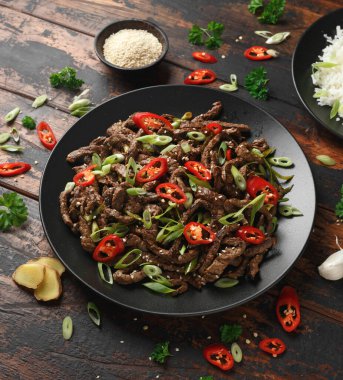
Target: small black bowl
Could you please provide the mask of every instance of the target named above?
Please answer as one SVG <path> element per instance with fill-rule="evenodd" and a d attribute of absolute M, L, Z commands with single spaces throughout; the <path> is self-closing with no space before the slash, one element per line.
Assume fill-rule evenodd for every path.
<path fill-rule="evenodd" d="M 110 24 L 105 27 L 96 35 L 94 44 L 96 53 L 100 60 L 109 67 L 126 73 L 134 73 L 149 69 L 161 62 L 165 56 L 168 50 L 169 46 L 168 38 L 167 37 L 163 30 L 153 23 L 144 20 L 136 19 L 128 19 L 115 22 Z M 132 29 L 145 30 L 149 32 L 155 36 L 159 41 L 162 45 L 162 52 L 158 59 L 151 63 L 147 65 L 134 68 L 130 68 L 118 66 L 111 63 L 105 59 L 103 51 L 103 47 L 106 39 L 112 34 L 124 29 Z"/>

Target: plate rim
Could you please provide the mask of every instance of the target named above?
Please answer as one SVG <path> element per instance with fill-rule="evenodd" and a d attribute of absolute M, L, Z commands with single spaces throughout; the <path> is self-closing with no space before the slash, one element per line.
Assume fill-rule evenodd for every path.
<path fill-rule="evenodd" d="M 315 28 L 326 18 L 330 17 L 334 14 L 342 12 L 343 14 L 343 8 L 339 8 L 319 18 L 306 29 L 302 34 L 300 38 L 297 43 L 292 56 L 291 67 L 292 80 L 297 94 L 303 105 L 313 118 L 321 125 L 327 130 L 331 133 L 340 138 L 343 139 L 343 129 L 341 134 L 340 133 L 326 125 L 326 123 L 324 122 L 315 114 L 302 96 L 298 88 L 295 76 L 294 64 L 296 55 L 304 39 L 311 30 Z"/>
<path fill-rule="evenodd" d="M 48 233 L 43 216 L 42 205 L 42 199 L 43 183 L 48 165 L 53 156 L 51 153 L 45 166 L 44 171 L 41 177 L 39 191 L 39 213 L 44 232 L 50 246 L 54 253 L 62 262 L 71 274 L 75 277 L 85 286 L 97 295 L 105 299 L 110 302 L 133 311 L 141 312 L 147 314 L 177 317 L 185 317 L 214 314 L 232 309 L 247 303 L 263 294 L 282 280 L 294 266 L 296 262 L 302 255 L 308 245 L 315 221 L 315 216 L 317 208 L 317 198 L 315 182 L 309 161 L 300 145 L 290 132 L 273 116 L 259 106 L 254 104 L 231 93 L 225 93 L 225 96 L 229 96 L 235 98 L 251 107 L 255 108 L 262 112 L 275 123 L 279 125 L 291 138 L 298 147 L 303 155 L 310 175 L 311 183 L 313 186 L 313 196 L 314 200 L 312 220 L 308 235 L 302 249 L 294 259 L 292 264 L 279 276 L 271 283 L 259 290 L 259 291 L 232 304 L 227 306 L 222 306 L 205 311 L 187 312 L 175 312 L 153 311 L 140 307 L 133 306 L 114 299 L 98 290 L 88 283 L 79 275 L 73 271 L 65 260 L 62 259 L 55 248 Z M 101 103 L 91 111 L 89 113 L 101 106 L 123 96 L 134 93 L 159 88 L 186 88 L 190 86 L 179 84 L 166 84 L 154 86 L 144 87 L 127 92 L 111 98 Z M 60 144 L 69 131 L 82 119 L 88 114 L 80 118 L 66 131 L 57 144 Z M 200 87 L 204 90 L 222 93 L 222 91 L 209 87 Z"/>

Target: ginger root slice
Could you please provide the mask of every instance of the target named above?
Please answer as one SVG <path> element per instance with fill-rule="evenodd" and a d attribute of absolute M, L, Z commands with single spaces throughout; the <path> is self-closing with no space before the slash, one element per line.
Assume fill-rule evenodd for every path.
<path fill-rule="evenodd" d="M 40 301 L 48 301 L 55 300 L 59 298 L 62 292 L 62 286 L 59 274 L 56 270 L 51 268 L 48 266 L 43 266 L 45 270 L 44 278 L 41 284 L 35 289 L 34 294 L 35 298 Z M 35 265 L 40 265 L 39 263 Z"/>
<path fill-rule="evenodd" d="M 46 270 L 45 266 L 33 263 L 27 263 L 19 266 L 15 271 L 12 276 L 12 278 L 16 284 L 23 286 L 30 289 L 37 289 L 41 285 L 44 280 Z"/>
<path fill-rule="evenodd" d="M 47 266 L 51 268 L 56 270 L 60 276 L 65 272 L 65 268 L 61 261 L 56 258 L 50 257 L 38 257 L 40 258 L 33 259 L 28 261 L 28 263 L 35 263 Z"/>

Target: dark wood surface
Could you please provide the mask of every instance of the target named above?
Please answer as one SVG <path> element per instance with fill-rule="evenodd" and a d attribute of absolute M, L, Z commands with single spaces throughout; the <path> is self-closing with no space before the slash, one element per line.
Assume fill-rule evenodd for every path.
<path fill-rule="evenodd" d="M 314 228 L 305 252 L 282 282 L 260 297 L 236 309 L 202 318 L 171 318 L 142 314 L 116 306 L 97 297 L 67 272 L 63 277 L 63 297 L 57 302 L 48 305 L 36 302 L 31 295 L 19 289 L 10 277 L 17 266 L 34 257 L 53 255 L 42 229 L 38 207 L 39 181 L 50 153 L 39 144 L 35 133 L 22 128 L 19 121 L 14 123 L 20 132 L 25 152 L 21 155 L 0 152 L 0 162 L 21 158 L 32 164 L 33 169 L 24 176 L 0 180 L 1 192 L 13 190 L 23 195 L 29 208 L 29 221 L 22 227 L 0 234 L 0 379 L 155 379 L 197 379 L 201 376 L 211 375 L 216 379 L 343 379 L 343 302 L 342 281 L 327 282 L 318 275 L 317 266 L 331 253 L 337 250 L 335 236 L 343 242 L 343 226 L 337 222 L 334 211 L 343 179 L 343 142 L 325 130 L 306 112 L 296 94 L 291 77 L 291 56 L 297 42 L 304 30 L 321 16 L 338 8 L 341 3 L 333 0 L 288 1 L 284 17 L 277 26 L 262 26 L 247 10 L 247 1 L 192 1 L 188 0 L 160 1 L 116 1 L 104 0 L 90 1 L 0 0 L 0 115 L 4 115 L 15 106 L 19 106 L 23 113 L 51 122 L 58 138 L 77 120 L 68 114 L 67 109 L 73 95 L 65 91 L 52 89 L 48 79 L 51 72 L 68 65 L 76 67 L 91 89 L 92 100 L 97 103 L 136 88 L 157 84 L 180 84 L 190 70 L 202 66 L 191 59 L 191 52 L 197 50 L 187 42 L 187 30 L 195 23 L 203 25 L 212 20 L 224 22 L 224 44 L 219 50 L 219 61 L 214 68 L 220 78 L 210 86 L 215 88 L 228 79 L 229 73 L 236 73 L 240 82 L 256 63 L 243 59 L 242 52 L 249 46 L 263 43 L 253 30 L 289 31 L 293 34 L 287 42 L 277 46 L 282 57 L 265 63 L 270 81 L 271 98 L 266 102 L 254 101 L 241 86 L 236 95 L 261 107 L 281 122 L 300 144 L 310 163 L 317 189 L 317 209 Z M 144 18 L 158 23 L 168 35 L 170 48 L 166 58 L 153 75 L 135 81 L 111 71 L 98 60 L 93 50 L 94 35 L 107 23 L 126 18 Z M 202 348 L 210 343 L 219 341 L 219 326 L 224 323 L 240 323 L 245 331 L 239 341 L 244 353 L 244 361 L 226 374 L 209 365 L 202 357 Z M 298 290 L 302 309 L 302 324 L 295 334 L 284 333 L 276 320 L 274 309 L 279 289 L 285 284 L 290 284 Z M 286 342 L 288 349 L 283 356 L 275 359 L 260 352 L 258 348 L 259 337 L 278 336 Z M 172 356 L 164 367 L 148 360 L 155 343 L 170 340 Z M 102 313 L 102 325 L 99 329 L 90 321 L 86 309 L 87 301 L 95 301 Z M 69 314 L 74 321 L 74 335 L 70 341 L 63 341 L 60 323 Z M 36 95 L 46 92 L 51 99 L 46 106 L 33 111 L 31 104 Z M 314 158 L 318 153 L 328 154 L 338 162 L 334 167 L 324 167 Z M 239 42 L 234 41 L 240 34 L 244 38 Z M 9 128 L 2 124 L 1 132 Z"/>

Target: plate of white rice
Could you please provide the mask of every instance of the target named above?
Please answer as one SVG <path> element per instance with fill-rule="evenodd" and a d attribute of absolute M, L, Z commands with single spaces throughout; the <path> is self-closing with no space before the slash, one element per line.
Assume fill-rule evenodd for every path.
<path fill-rule="evenodd" d="M 296 89 L 301 100 L 310 113 L 326 128 L 343 139 L 343 7 L 319 19 L 307 29 L 299 41 L 293 55 L 292 68 L 293 79 Z"/>

